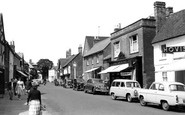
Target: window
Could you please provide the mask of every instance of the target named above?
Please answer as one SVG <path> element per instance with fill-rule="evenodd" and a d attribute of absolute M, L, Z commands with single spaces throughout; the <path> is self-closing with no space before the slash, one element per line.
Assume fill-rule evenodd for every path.
<path fill-rule="evenodd" d="M 112 86 L 116 86 L 115 85 L 116 82 L 113 82 L 112 85 Z"/>
<path fill-rule="evenodd" d="M 91 59 L 92 63 L 93 66 L 94 62 L 93 58 L 92 57 L 92 61 Z"/>
<path fill-rule="evenodd" d="M 99 56 L 97 56 L 96 58 L 96 62 L 98 65 L 99 61 Z"/>
<path fill-rule="evenodd" d="M 167 72 L 162 72 L 163 81 L 168 81 L 167 76 Z"/>
<path fill-rule="evenodd" d="M 130 53 L 134 53 L 138 52 L 138 35 L 134 35 L 130 37 Z"/>
<path fill-rule="evenodd" d="M 164 85 L 160 84 L 159 86 L 159 90 L 162 91 L 164 91 Z"/>
<path fill-rule="evenodd" d="M 116 82 L 115 86 L 116 84 L 116 87 L 118 87 L 120 86 L 120 82 Z"/>
<path fill-rule="evenodd" d="M 154 90 L 158 90 L 158 88 L 159 84 L 153 84 L 150 89 Z"/>
<path fill-rule="evenodd" d="M 89 65 L 89 61 L 87 59 L 86 61 L 86 65 Z"/>
<path fill-rule="evenodd" d="M 164 43 L 162 46 L 161 44 L 161 49 L 162 57 L 166 57 L 166 53 L 164 53 L 162 52 L 166 49 L 166 45 Z"/>
<path fill-rule="evenodd" d="M 114 52 L 114 58 L 117 58 L 120 52 L 120 42 L 118 41 L 119 42 L 115 42 L 113 46 Z"/>
<path fill-rule="evenodd" d="M 121 82 L 121 87 L 125 87 L 125 86 L 124 82 Z"/>

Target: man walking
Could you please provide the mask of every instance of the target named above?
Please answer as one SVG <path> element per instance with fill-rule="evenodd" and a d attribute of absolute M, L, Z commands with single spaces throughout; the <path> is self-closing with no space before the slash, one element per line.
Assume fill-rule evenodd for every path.
<path fill-rule="evenodd" d="M 13 79 L 11 79 L 11 80 L 8 84 L 8 86 L 9 98 L 11 101 L 13 98 Z"/>

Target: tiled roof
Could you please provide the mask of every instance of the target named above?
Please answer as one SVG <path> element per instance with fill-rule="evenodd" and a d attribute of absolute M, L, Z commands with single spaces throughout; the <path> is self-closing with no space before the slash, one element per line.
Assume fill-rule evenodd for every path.
<path fill-rule="evenodd" d="M 169 18 L 167 18 L 166 22 L 162 27 L 158 33 L 157 33 L 152 42 L 153 43 L 161 42 L 162 41 L 173 38 L 180 36 L 185 35 L 185 10 L 182 10 L 173 14 L 171 14 Z"/>
<path fill-rule="evenodd" d="M 95 44 L 84 56 L 85 57 L 95 53 L 99 52 L 103 50 L 107 47 L 110 42 L 110 38 L 108 38 L 106 39 L 101 41 Z"/>
<path fill-rule="evenodd" d="M 63 67 L 67 66 L 76 57 L 76 55 L 73 55 L 71 57 L 69 57 L 65 64 L 63 65 Z M 78 54 L 77 54 L 78 55 Z"/>
<path fill-rule="evenodd" d="M 96 43 L 105 39 L 109 37 L 99 36 L 98 35 L 98 40 L 95 39 L 95 36 L 86 36 L 86 39 L 89 46 L 91 49 L 93 47 L 94 43 Z"/>

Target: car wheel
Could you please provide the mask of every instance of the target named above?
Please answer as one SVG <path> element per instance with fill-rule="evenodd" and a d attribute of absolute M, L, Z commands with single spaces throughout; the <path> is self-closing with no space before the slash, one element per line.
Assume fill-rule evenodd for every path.
<path fill-rule="evenodd" d="M 117 100 L 115 99 L 117 98 L 114 93 L 111 93 L 111 97 L 113 100 Z"/>
<path fill-rule="evenodd" d="M 132 100 L 131 95 L 129 94 L 127 94 L 126 98 L 128 102 L 131 102 Z"/>
<path fill-rule="evenodd" d="M 168 111 L 170 107 L 167 101 L 163 101 L 161 105 L 162 105 L 162 109 L 166 111 Z"/>
<path fill-rule="evenodd" d="M 148 104 L 144 101 L 144 97 L 142 95 L 139 100 L 140 100 L 140 105 L 142 106 L 146 106 Z"/>

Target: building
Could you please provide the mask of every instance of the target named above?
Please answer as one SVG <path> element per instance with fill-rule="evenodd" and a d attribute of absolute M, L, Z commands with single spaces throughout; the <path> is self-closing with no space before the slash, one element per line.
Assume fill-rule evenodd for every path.
<path fill-rule="evenodd" d="M 85 80 L 88 80 L 90 78 L 98 78 L 104 80 L 108 80 L 109 78 L 110 77 L 106 74 L 99 74 L 101 71 L 108 67 L 109 67 L 109 63 L 106 60 L 110 59 L 111 46 L 110 43 L 110 38 L 105 38 L 107 39 L 102 40 L 95 44 L 93 46 L 89 51 L 87 51 L 83 57 L 84 59 L 84 76 L 83 76 Z"/>
<path fill-rule="evenodd" d="M 110 74 L 110 82 L 111 82 L 115 79 L 119 78 L 120 79 L 130 79 L 137 80 L 141 85 L 143 87 L 149 83 L 153 82 L 154 80 L 154 75 L 153 54 L 153 48 L 151 43 L 155 35 L 155 21 L 154 17 L 150 17 L 148 18 L 144 18 L 137 21 L 123 28 L 116 28 L 114 32 L 112 33 L 111 34 L 111 58 L 110 67 L 105 71 Z"/>
<path fill-rule="evenodd" d="M 178 12 L 174 13 L 173 12 L 173 8 L 171 7 L 167 7 L 166 9 L 165 2 L 155 2 L 154 4 L 155 12 L 155 16 L 157 24 L 156 23 L 157 33 L 155 37 L 152 42 L 154 49 L 154 56 L 155 76 L 155 81 L 174 81 L 181 82 L 185 84 L 185 66 L 183 65 L 185 62 L 185 10 L 182 10 Z"/>

